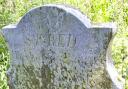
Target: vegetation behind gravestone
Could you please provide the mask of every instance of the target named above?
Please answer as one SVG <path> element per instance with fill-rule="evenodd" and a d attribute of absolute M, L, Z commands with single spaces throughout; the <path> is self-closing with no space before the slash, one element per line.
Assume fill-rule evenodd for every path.
<path fill-rule="evenodd" d="M 125 89 L 128 89 L 128 4 L 127 0 L 101 0 L 99 3 L 99 0 L 0 0 L 0 29 L 4 26 L 10 24 L 11 24 L 11 22 L 15 23 L 19 21 L 22 16 L 29 10 L 34 7 L 41 6 L 41 5 L 51 3 L 66 4 L 70 5 L 79 9 L 84 13 L 86 13 L 93 22 L 97 22 L 101 23 L 106 22 L 115 22 L 117 25 L 118 30 L 113 42 L 112 53 L 113 59 L 116 67 L 120 74 L 119 79 L 122 77 L 125 79 Z M 0 37 L 0 89 L 8 89 L 7 82 L 5 74 L 5 72 L 7 69 L 9 65 L 9 55 L 6 44 L 1 35 Z"/>

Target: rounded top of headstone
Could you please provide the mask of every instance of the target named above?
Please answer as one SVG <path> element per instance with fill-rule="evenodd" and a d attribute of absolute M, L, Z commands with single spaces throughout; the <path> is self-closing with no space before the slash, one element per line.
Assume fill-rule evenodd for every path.
<path fill-rule="evenodd" d="M 76 19 L 81 23 L 84 25 L 85 25 L 86 28 L 90 28 L 91 26 L 90 20 L 83 14 L 78 10 L 65 5 L 59 5 L 53 4 L 49 4 L 47 5 L 46 5 L 34 8 L 35 9 L 32 9 L 25 14 L 20 21 L 18 25 L 19 26 L 20 26 L 24 23 L 27 22 L 28 23 L 29 22 L 31 18 L 35 18 L 35 19 L 39 17 L 40 17 L 40 18 L 44 16 L 44 14 L 49 15 L 47 14 L 52 14 L 53 18 L 59 14 L 58 12 L 62 12 L 65 13 L 65 16 L 70 15 L 72 19 L 73 18 Z"/>

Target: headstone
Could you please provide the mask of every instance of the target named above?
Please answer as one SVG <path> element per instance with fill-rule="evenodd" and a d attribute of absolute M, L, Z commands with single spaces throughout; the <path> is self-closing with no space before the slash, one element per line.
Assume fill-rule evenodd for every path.
<path fill-rule="evenodd" d="M 86 16 L 79 12 L 79 11 L 69 7 L 61 5 L 44 5 L 46 6 L 39 7 L 31 10 L 27 13 L 23 17 L 17 25 L 11 25 L 3 28 L 2 33 L 6 40 L 10 50 L 11 58 L 10 68 L 8 70 L 7 74 L 8 78 L 8 82 L 10 89 L 123 89 L 123 84 L 119 81 L 117 73 L 115 70 L 111 60 L 110 47 L 111 47 L 110 42 L 112 38 L 113 34 L 113 30 L 111 26 L 107 26 L 101 25 L 100 27 L 91 25 L 90 21 L 88 20 Z"/>

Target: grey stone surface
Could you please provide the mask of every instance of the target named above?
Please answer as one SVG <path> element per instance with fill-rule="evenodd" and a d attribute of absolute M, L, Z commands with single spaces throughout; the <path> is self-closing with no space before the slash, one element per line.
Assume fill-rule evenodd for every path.
<path fill-rule="evenodd" d="M 110 25 L 106 26 L 103 25 L 99 26 L 93 26 L 90 22 L 85 15 L 82 14 L 78 11 L 69 7 L 61 5 L 47 5 L 35 8 L 31 10 L 27 13 L 25 15 L 20 21 L 17 25 L 13 25 L 9 26 L 3 28 L 2 33 L 6 40 L 9 47 L 10 52 L 11 56 L 11 60 L 10 67 L 7 73 L 10 89 L 123 89 L 123 85 L 118 79 L 118 75 L 113 66 L 110 55 L 110 46 L 111 46 L 110 42 L 112 38 L 113 34 L 113 30 Z"/>

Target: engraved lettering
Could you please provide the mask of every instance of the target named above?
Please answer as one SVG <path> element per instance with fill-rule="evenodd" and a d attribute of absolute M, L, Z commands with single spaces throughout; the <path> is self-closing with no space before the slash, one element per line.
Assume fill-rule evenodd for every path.
<path fill-rule="evenodd" d="M 59 46 L 64 47 L 64 42 L 65 38 L 63 37 L 66 35 L 62 34 L 59 34 Z"/>
<path fill-rule="evenodd" d="M 47 42 L 49 46 L 53 46 L 64 47 L 70 47 L 70 48 L 74 47 L 76 43 L 76 39 L 73 35 L 69 34 L 46 34 L 49 36 L 47 36 L 49 40 L 47 41 L 49 42 Z"/>
<path fill-rule="evenodd" d="M 76 38 L 72 35 L 69 36 L 69 41 L 68 46 L 70 47 L 74 47 L 76 43 Z"/>

